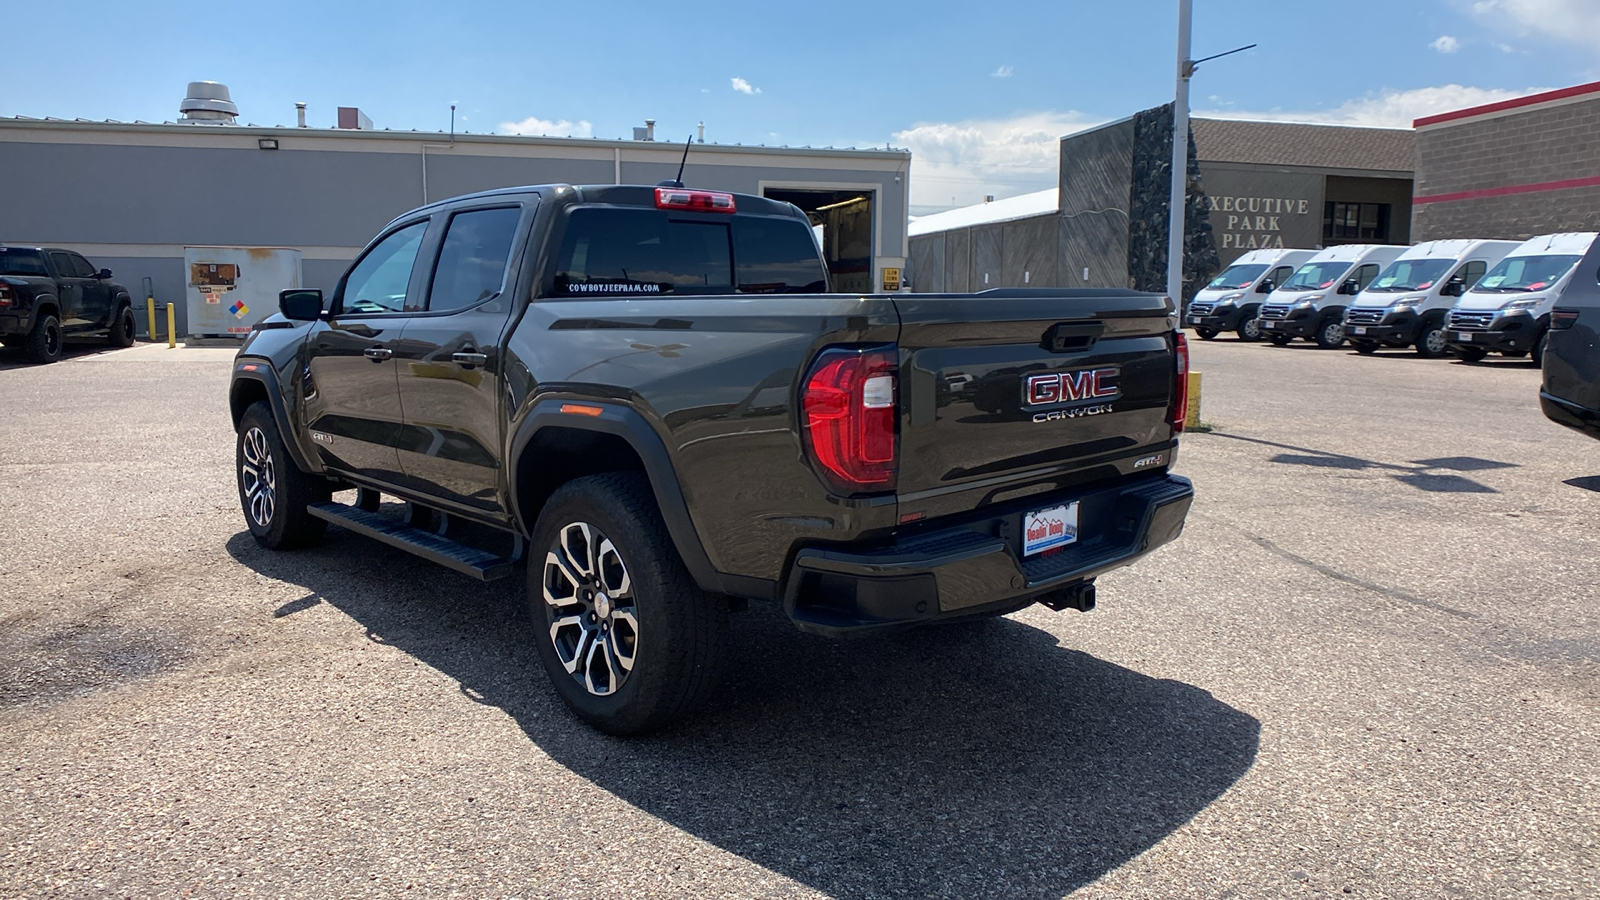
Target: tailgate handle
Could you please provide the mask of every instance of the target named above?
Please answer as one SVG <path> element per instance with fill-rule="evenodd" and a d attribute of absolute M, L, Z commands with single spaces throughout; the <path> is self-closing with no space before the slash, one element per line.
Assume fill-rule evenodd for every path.
<path fill-rule="evenodd" d="M 1091 349 L 1105 330 L 1103 322 L 1089 322 L 1087 323 L 1059 323 L 1050 327 L 1043 335 L 1041 346 L 1049 352 L 1081 352 Z"/>

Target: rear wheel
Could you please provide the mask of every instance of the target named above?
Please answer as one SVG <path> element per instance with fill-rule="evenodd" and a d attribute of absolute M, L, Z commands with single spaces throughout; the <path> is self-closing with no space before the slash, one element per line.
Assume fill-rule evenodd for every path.
<path fill-rule="evenodd" d="M 39 316 L 24 345 L 25 354 L 29 360 L 36 363 L 52 363 L 59 359 L 62 350 L 63 340 L 60 323 L 56 316 L 50 313 Z"/>
<path fill-rule="evenodd" d="M 136 320 L 130 305 L 122 305 L 114 315 L 108 334 L 108 343 L 117 347 L 129 347 L 134 343 L 136 331 Z"/>
<path fill-rule="evenodd" d="M 1212 340 L 1216 338 L 1219 332 L 1215 329 L 1209 328 L 1195 327 L 1194 332 L 1203 340 Z"/>
<path fill-rule="evenodd" d="M 1271 334 L 1268 339 L 1276 346 L 1287 346 L 1294 338 L 1289 335 Z"/>
<path fill-rule="evenodd" d="M 529 601 L 537 624 L 539 656 L 559 696 L 577 716 L 603 732 L 619 735 L 642 735 L 682 717 L 705 699 L 718 682 L 728 635 L 728 609 L 723 598 L 701 591 L 687 572 L 666 529 L 647 479 L 636 473 L 613 473 L 576 479 L 555 491 L 540 513 L 532 545 L 537 554 L 529 564 Z"/>
<path fill-rule="evenodd" d="M 1323 349 L 1336 349 L 1345 342 L 1345 331 L 1343 323 L 1337 319 L 1331 319 L 1326 321 L 1318 328 L 1313 339 L 1317 346 Z"/>
<path fill-rule="evenodd" d="M 1443 356 L 1446 352 L 1447 347 L 1443 320 L 1430 319 L 1421 324 L 1415 343 L 1415 347 L 1419 356 L 1431 359 Z"/>
<path fill-rule="evenodd" d="M 236 446 L 236 469 L 239 495 L 247 526 L 258 543 L 267 548 L 277 550 L 308 546 L 320 539 L 326 530 L 327 522 L 312 516 L 306 509 L 312 502 L 326 502 L 331 495 L 330 485 L 299 469 L 288 453 L 268 404 L 262 400 L 249 407 L 240 421 Z"/>
<path fill-rule="evenodd" d="M 1476 362 L 1480 361 L 1486 357 L 1488 351 L 1478 348 L 1458 347 L 1450 348 L 1450 352 L 1458 358 L 1467 362 Z"/>
<path fill-rule="evenodd" d="M 1262 337 L 1262 332 L 1259 320 L 1253 312 L 1247 311 L 1242 316 L 1236 331 L 1240 341 L 1251 342 L 1259 341 Z"/>
<path fill-rule="evenodd" d="M 1379 343 L 1375 341 L 1363 340 L 1356 340 L 1352 339 L 1350 342 L 1351 347 L 1358 353 L 1364 355 L 1370 355 L 1375 353 L 1379 347 Z"/>

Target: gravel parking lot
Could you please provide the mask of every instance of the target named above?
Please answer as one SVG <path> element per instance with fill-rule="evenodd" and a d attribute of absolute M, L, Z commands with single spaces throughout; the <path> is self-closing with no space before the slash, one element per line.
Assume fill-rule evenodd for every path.
<path fill-rule="evenodd" d="M 1200 491 L 1185 537 L 1135 566 L 1101 579 L 1099 609 L 1086 615 L 1033 608 L 989 624 L 838 644 L 800 634 L 769 608 L 736 617 L 729 677 L 708 708 L 672 732 L 633 742 L 599 736 L 566 715 L 540 672 L 518 586 L 488 587 L 337 529 L 318 549 L 284 555 L 261 551 L 245 532 L 233 485 L 227 351 L 142 346 L 33 368 L 0 356 L 0 886 L 7 896 L 350 895 L 484 896 L 1429 897 L 1597 896 L 1600 879 L 1600 445 L 1545 421 L 1536 407 L 1537 370 L 1512 360 L 1479 365 L 1221 341 L 1193 344 L 1212 433 L 1186 436 L 1178 464 Z"/>

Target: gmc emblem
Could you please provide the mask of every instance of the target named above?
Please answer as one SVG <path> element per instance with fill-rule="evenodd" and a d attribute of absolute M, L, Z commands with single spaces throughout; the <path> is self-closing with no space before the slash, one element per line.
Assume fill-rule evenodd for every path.
<path fill-rule="evenodd" d="M 1115 366 L 1062 373 L 1031 374 L 1023 381 L 1024 405 L 1031 406 L 1049 405 L 1068 402 L 1113 399 L 1121 393 L 1116 381 L 1119 371 Z"/>

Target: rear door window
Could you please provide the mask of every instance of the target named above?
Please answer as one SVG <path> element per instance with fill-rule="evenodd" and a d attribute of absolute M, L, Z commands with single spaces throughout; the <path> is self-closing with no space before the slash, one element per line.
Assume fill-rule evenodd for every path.
<path fill-rule="evenodd" d="M 803 220 L 761 216 L 679 216 L 659 209 L 577 208 L 569 213 L 556 268 L 553 296 L 643 296 L 671 294 L 779 293 L 819 293 L 827 290 L 826 277 L 811 229 Z"/>
<path fill-rule="evenodd" d="M 520 206 L 459 212 L 451 218 L 441 248 L 428 296 L 427 309 L 431 311 L 449 311 L 473 306 L 503 291 L 508 258 L 521 214 Z"/>

